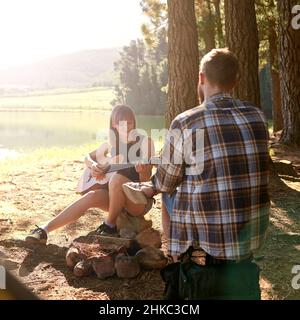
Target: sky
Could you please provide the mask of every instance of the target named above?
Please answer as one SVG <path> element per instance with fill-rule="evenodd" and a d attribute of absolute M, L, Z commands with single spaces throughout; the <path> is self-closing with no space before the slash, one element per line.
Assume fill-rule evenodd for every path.
<path fill-rule="evenodd" d="M 49 57 L 70 53 L 83 50 L 118 47 L 128 44 L 130 40 L 135 39 L 141 36 L 140 26 L 145 20 L 139 4 L 141 0 L 0 0 L 0 69 L 22 65 L 42 60 Z"/>

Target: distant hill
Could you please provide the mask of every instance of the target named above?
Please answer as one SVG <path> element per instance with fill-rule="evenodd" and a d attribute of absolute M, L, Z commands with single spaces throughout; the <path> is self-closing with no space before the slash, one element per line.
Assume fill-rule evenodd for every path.
<path fill-rule="evenodd" d="M 113 67 L 113 63 L 118 60 L 120 48 L 112 48 L 110 49 L 88 50 L 54 57 L 32 64 L 19 67 L 9 68 L 5 70 L 0 70 L 0 87 L 28 87 L 31 89 L 45 89 L 67 87 L 82 87 L 91 86 L 96 83 L 99 85 L 110 85 L 114 82 Z"/>

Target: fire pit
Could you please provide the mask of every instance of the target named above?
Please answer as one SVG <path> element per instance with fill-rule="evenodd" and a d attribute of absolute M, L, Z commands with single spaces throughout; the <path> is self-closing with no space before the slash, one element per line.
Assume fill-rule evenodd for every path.
<path fill-rule="evenodd" d="M 144 269 L 160 269 L 166 266 L 168 260 L 160 249 L 162 243 L 160 232 L 152 228 L 152 220 L 147 220 L 143 217 L 134 217 L 125 212 L 123 212 L 118 219 L 117 226 L 120 234 L 120 238 L 103 236 L 98 235 L 94 232 L 87 235 L 74 239 L 66 255 L 66 263 L 69 268 L 73 270 L 74 274 L 79 277 L 88 276 L 95 273 L 99 279 L 104 279 L 115 275 L 121 278 L 131 278 L 135 277 Z"/>

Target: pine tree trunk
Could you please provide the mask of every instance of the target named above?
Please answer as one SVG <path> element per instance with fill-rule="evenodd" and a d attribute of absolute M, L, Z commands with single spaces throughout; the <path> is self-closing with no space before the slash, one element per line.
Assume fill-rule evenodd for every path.
<path fill-rule="evenodd" d="M 255 0 L 225 0 L 225 17 L 226 39 L 227 44 L 230 50 L 235 53 L 239 61 L 240 67 L 240 80 L 234 91 L 234 96 L 240 99 L 250 101 L 260 108 L 260 93 L 258 71 L 258 52 L 259 46 L 258 33 L 255 9 Z"/>
<path fill-rule="evenodd" d="M 190 108 L 195 107 L 198 103 L 197 87 L 199 70 L 199 63 L 198 40 L 196 20 L 195 15 L 194 0 L 168 0 L 168 78 L 168 106 L 166 116 L 166 125 L 169 125 L 176 115 Z"/>
<path fill-rule="evenodd" d="M 273 131 L 276 132 L 283 129 L 283 120 L 281 108 L 280 84 L 280 81 L 278 69 L 279 65 L 278 64 L 278 37 L 276 31 L 276 24 L 275 19 L 269 22 L 268 38 L 269 46 L 269 57 L 271 73 L 272 85 L 272 91 L 273 113 Z M 275 5 L 273 1 L 271 5 Z"/>
<path fill-rule="evenodd" d="M 279 40 L 280 44 L 279 57 L 280 81 L 281 87 L 282 109 L 284 126 L 281 140 L 283 143 L 300 146 L 300 78 L 299 74 L 300 62 L 300 30 L 293 30 L 291 22 L 293 17 L 291 8 L 300 2 L 297 0 L 278 0 L 279 20 Z"/>
<path fill-rule="evenodd" d="M 283 129 L 283 119 L 281 107 L 281 103 L 280 84 L 280 79 L 278 71 L 274 70 L 271 70 L 272 86 L 272 91 L 273 111 L 273 131 L 275 132 L 279 131 Z"/>
<path fill-rule="evenodd" d="M 205 49 L 206 53 L 210 51 L 216 47 L 215 34 L 215 25 L 214 14 L 213 16 L 210 0 L 206 0 L 203 4 L 204 8 L 203 12 L 204 18 L 205 27 L 203 36 L 205 44 Z"/>
<path fill-rule="evenodd" d="M 213 0 L 216 14 L 216 18 L 217 34 L 218 41 L 219 47 L 224 47 L 224 41 L 225 43 L 224 37 L 222 23 L 221 15 L 220 4 L 220 0 Z"/>

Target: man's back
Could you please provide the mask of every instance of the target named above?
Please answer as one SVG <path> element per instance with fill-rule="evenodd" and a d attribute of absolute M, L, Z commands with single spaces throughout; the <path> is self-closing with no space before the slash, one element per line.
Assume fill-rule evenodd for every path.
<path fill-rule="evenodd" d="M 204 165 L 202 174 L 184 175 L 182 182 L 179 186 L 174 205 L 174 212 L 171 218 L 171 228 L 170 251 L 174 253 L 184 252 L 190 245 L 199 246 L 212 256 L 221 259 L 241 259 L 247 257 L 254 250 L 261 246 L 268 225 L 269 215 L 268 174 L 268 129 L 261 111 L 248 103 L 233 99 L 227 95 L 222 94 L 213 96 L 200 106 L 187 111 L 177 117 L 173 122 L 173 127 L 178 127 L 182 130 L 192 129 L 194 135 L 197 129 L 204 129 Z M 192 153 L 196 152 L 195 144 Z"/>

